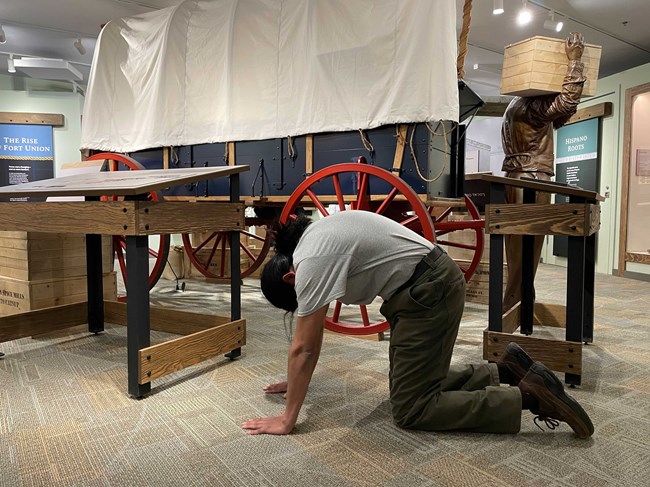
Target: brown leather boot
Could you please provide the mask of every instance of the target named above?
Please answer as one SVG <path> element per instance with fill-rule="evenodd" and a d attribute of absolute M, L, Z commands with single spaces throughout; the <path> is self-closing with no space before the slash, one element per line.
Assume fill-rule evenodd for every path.
<path fill-rule="evenodd" d="M 593 434 L 594 428 L 588 415 L 576 400 L 567 395 L 561 382 L 550 369 L 539 362 L 535 362 L 518 385 L 523 394 L 528 394 L 538 401 L 538 407 L 530 410 L 535 414 L 539 415 L 535 418 L 536 425 L 538 418 L 546 423 L 552 430 L 558 425 L 560 421 L 565 422 L 572 428 L 578 437 L 587 438 Z"/>
<path fill-rule="evenodd" d="M 510 385 L 514 386 L 518 385 L 521 380 L 526 374 L 533 364 L 533 361 L 529 355 L 515 342 L 510 342 L 507 346 L 504 352 L 497 361 L 497 366 L 500 368 L 505 367 L 511 376 L 512 378 Z"/>

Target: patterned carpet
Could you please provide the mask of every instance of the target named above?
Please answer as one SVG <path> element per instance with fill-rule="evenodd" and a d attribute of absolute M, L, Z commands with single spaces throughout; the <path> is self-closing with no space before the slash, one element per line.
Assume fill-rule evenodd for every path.
<path fill-rule="evenodd" d="M 126 340 L 124 327 L 109 326 L 102 336 L 87 335 L 80 327 L 54 335 L 0 344 L 7 356 L 0 361 L 0 486 L 9 486 L 424 486 L 650 486 L 650 320 L 647 313 L 650 296 L 650 283 L 597 275 L 595 343 L 585 349 L 583 385 L 572 392 L 590 414 L 597 430 L 591 440 L 576 440 L 565 423 L 553 431 L 541 432 L 525 412 L 520 435 L 508 436 L 453 433 L 441 434 L 402 431 L 391 423 L 387 401 L 387 342 L 376 342 L 327 333 L 321 357 L 296 432 L 286 437 L 246 436 L 239 424 L 248 418 L 281 412 L 283 398 L 262 394 L 261 386 L 284 377 L 287 345 L 282 314 L 271 309 L 261 296 L 255 281 L 246 281 L 243 299 L 244 316 L 248 321 L 248 335 L 241 359 L 234 363 L 219 357 L 156 381 L 151 395 L 143 400 L 129 399 L 126 393 Z M 153 295 L 155 303 L 223 314 L 228 310 L 226 288 L 188 280 L 186 293 L 176 292 L 172 281 L 161 281 Z M 482 331 L 486 325 L 486 307 L 468 304 L 453 361 L 472 362 L 481 361 Z M 541 265 L 538 277 L 538 294 L 546 302 L 563 302 L 565 269 Z M 562 330 L 539 330 L 539 337 Z M 154 333 L 154 342 L 170 336 Z"/>

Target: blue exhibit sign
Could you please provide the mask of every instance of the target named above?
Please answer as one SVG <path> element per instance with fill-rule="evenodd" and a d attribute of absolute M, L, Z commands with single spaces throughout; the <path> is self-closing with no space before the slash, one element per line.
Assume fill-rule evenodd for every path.
<path fill-rule="evenodd" d="M 0 124 L 0 186 L 13 185 L 52 178 L 54 174 L 53 162 L 54 158 L 52 126 L 46 125 Z M 28 198 L 11 198 L 12 201 L 26 201 Z M 30 198 L 31 202 L 38 199 Z"/>
<path fill-rule="evenodd" d="M 556 136 L 556 157 L 555 180 L 576 187 L 595 192 L 599 191 L 599 176 L 600 160 L 599 156 L 600 140 L 600 118 L 595 118 L 567 125 L 558 129 Z M 566 257 L 568 253 L 568 241 L 566 237 L 560 236 L 553 236 L 553 254 Z M 568 203 L 568 197 L 555 194 L 555 203 Z"/>

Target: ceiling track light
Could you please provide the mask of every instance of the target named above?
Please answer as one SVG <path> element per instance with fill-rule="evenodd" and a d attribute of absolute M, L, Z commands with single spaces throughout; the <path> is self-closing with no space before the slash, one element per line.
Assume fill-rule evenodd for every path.
<path fill-rule="evenodd" d="M 87 52 L 85 47 L 83 46 L 82 41 L 80 37 L 77 37 L 73 44 L 74 46 L 81 55 L 85 55 L 86 53 Z"/>
<path fill-rule="evenodd" d="M 493 15 L 499 15 L 504 13 L 504 7 L 503 0 L 493 0 Z"/>
<path fill-rule="evenodd" d="M 0 44 L 5 44 L 6 42 L 6 36 L 2 26 L 0 24 Z"/>
<path fill-rule="evenodd" d="M 16 71 L 13 56 L 13 54 L 9 54 L 9 57 L 7 61 L 7 71 L 10 73 L 15 73 Z"/>
<path fill-rule="evenodd" d="M 560 32 L 563 28 L 563 21 L 555 21 L 555 11 L 550 9 L 549 14 L 549 18 L 546 19 L 544 23 L 544 29 L 551 30 L 556 32 Z"/>
<path fill-rule="evenodd" d="M 519 13 L 517 17 L 517 23 L 521 26 L 526 25 L 531 22 L 532 18 L 532 14 L 529 8 L 528 9 L 528 4 L 527 0 L 522 0 L 522 8 Z"/>

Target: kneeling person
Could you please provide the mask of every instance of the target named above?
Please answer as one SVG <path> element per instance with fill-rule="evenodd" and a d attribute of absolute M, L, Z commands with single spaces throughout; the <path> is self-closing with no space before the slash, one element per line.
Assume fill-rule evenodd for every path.
<path fill-rule="evenodd" d="M 509 345 L 499 364 L 449 366 L 464 307 L 465 283 L 463 274 L 455 263 L 441 248 L 396 222 L 374 213 L 362 211 L 344 211 L 314 222 L 302 217 L 278 227 L 275 243 L 275 254 L 262 271 L 261 280 L 262 291 L 271 304 L 297 316 L 295 331 L 289 353 L 287 381 L 267 386 L 265 392 L 286 392 L 286 410 L 281 416 L 253 419 L 242 425 L 251 434 L 288 434 L 293 430 L 321 350 L 324 323 L 329 303 L 338 300 L 346 304 L 370 304 L 378 295 L 385 300 L 380 310 L 390 324 L 389 379 L 391 411 L 396 424 L 404 428 L 433 431 L 458 430 L 492 433 L 517 433 L 520 428 L 522 409 L 529 409 L 552 425 L 558 421 L 567 422 L 581 438 L 593 434 L 591 421 L 580 405 L 567 395 L 562 384 L 548 368 L 532 361 L 524 351 L 515 344 Z M 513 387 L 501 387 L 499 383 L 508 383 Z"/>

